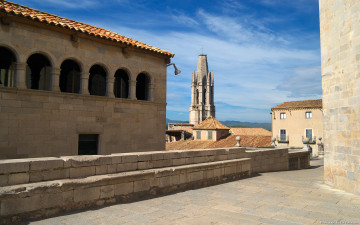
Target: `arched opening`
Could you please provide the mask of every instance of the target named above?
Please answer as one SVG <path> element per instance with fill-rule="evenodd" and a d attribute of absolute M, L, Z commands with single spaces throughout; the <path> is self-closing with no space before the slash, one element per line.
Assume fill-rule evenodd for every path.
<path fill-rule="evenodd" d="M 89 87 L 88 85 L 90 95 L 92 95 L 105 96 L 106 92 L 106 72 L 104 68 L 98 65 L 93 65 L 95 66 L 92 66 L 89 72 L 90 72 L 89 81 Z"/>
<path fill-rule="evenodd" d="M 114 93 L 115 97 L 120 98 L 128 98 L 129 92 L 129 78 L 125 70 L 120 69 L 118 70 L 117 70 L 115 74 L 114 89 Z"/>
<path fill-rule="evenodd" d="M 199 104 L 199 91 L 197 88 L 196 93 L 196 104 Z"/>
<path fill-rule="evenodd" d="M 136 98 L 139 100 L 149 100 L 149 93 L 150 79 L 146 74 L 142 73 L 141 73 L 137 76 L 136 83 Z"/>
<path fill-rule="evenodd" d="M 16 59 L 14 53 L 13 55 L 12 51 L 4 47 L 0 47 L 0 87 L 14 87 L 15 80 L 14 77 Z"/>
<path fill-rule="evenodd" d="M 206 96 L 206 89 L 204 89 L 203 100 L 203 104 L 206 104 L 206 99 L 207 101 Z"/>
<path fill-rule="evenodd" d="M 50 62 L 47 57 L 41 54 L 37 53 L 30 56 L 27 61 L 26 80 L 26 82 L 27 88 L 31 89 L 46 90 L 51 90 L 51 66 Z"/>
<path fill-rule="evenodd" d="M 61 65 L 60 80 L 60 84 L 59 84 L 61 92 L 75 93 L 79 93 L 80 87 L 80 68 L 78 64 L 75 61 L 71 60 L 65 60 Z"/>

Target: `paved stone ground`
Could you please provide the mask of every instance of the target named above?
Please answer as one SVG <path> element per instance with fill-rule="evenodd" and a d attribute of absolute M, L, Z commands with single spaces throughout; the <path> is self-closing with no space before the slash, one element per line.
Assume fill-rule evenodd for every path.
<path fill-rule="evenodd" d="M 82 224 L 86 225 L 111 224 L 222 224 L 332 224 L 360 224 L 360 196 L 354 195 L 333 189 L 323 184 L 322 180 L 323 174 L 323 160 L 313 160 L 311 169 L 303 170 L 267 173 L 263 173 L 251 178 L 209 187 L 195 190 L 191 190 L 175 194 L 132 203 L 115 205 L 98 209 L 79 212 L 72 214 L 31 222 L 32 225 L 51 224 Z"/>

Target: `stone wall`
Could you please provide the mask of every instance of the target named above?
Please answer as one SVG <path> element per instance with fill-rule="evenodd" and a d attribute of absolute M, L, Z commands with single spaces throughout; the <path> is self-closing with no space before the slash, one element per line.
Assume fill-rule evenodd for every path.
<path fill-rule="evenodd" d="M 287 149 L 274 149 L 245 151 L 245 148 L 236 148 L 222 149 L 145 152 L 141 153 L 130 153 L 96 156 L 77 156 L 4 160 L 0 160 L 0 179 L 1 183 L 0 192 L 0 222 L 9 223 L 24 218 L 33 218 L 44 217 L 67 211 L 93 206 L 133 200 L 159 194 L 167 193 L 205 186 L 250 176 L 252 173 L 284 170 L 288 170 L 288 158 Z"/>
<path fill-rule="evenodd" d="M 325 151 L 324 172 L 324 181 L 328 184 L 337 188 L 350 192 L 360 194 L 360 88 L 360 22 L 359 18 L 360 6 L 360 1 L 356 0 L 319 0 L 320 10 L 321 52 L 322 80 L 324 119 L 324 147 Z"/>
<path fill-rule="evenodd" d="M 79 134 L 99 134 L 98 154 L 105 154 L 141 151 L 153 151 L 166 148 L 164 138 L 165 130 L 165 104 L 136 100 L 64 93 L 45 91 L 23 90 L 11 88 L 0 88 L 0 109 L 1 113 L 0 124 L 0 159 L 13 158 L 19 158 L 61 156 L 78 155 L 78 140 Z"/>
<path fill-rule="evenodd" d="M 171 60 L 161 55 L 152 54 L 132 48 L 124 48 L 109 41 L 79 33 L 74 43 L 72 38 L 73 32 L 66 30 L 49 26 L 45 26 L 25 19 L 21 19 L 8 16 L 9 23 L 0 23 L 0 47 L 4 47 L 11 51 L 16 58 L 14 67 L 16 85 L 10 88 L 0 87 L 0 159 L 9 158 L 40 157 L 68 155 L 77 155 L 78 134 L 99 134 L 98 154 L 109 154 L 117 152 L 152 151 L 165 149 L 166 87 L 166 63 Z M 36 53 L 41 54 L 49 60 L 51 67 L 49 69 L 51 84 L 47 91 L 28 89 L 25 83 L 26 77 L 30 73 L 27 64 L 29 57 Z M 60 92 L 59 85 L 59 79 L 61 64 L 66 60 L 71 60 L 77 63 L 80 68 L 80 93 L 75 94 Z M 90 68 L 94 65 L 100 65 L 106 72 L 106 96 L 90 96 L 88 86 Z M 125 70 L 129 78 L 129 98 L 114 98 L 114 75 L 118 69 Z M 144 73 L 150 78 L 149 91 L 149 101 L 136 100 L 136 79 L 139 73 Z"/>

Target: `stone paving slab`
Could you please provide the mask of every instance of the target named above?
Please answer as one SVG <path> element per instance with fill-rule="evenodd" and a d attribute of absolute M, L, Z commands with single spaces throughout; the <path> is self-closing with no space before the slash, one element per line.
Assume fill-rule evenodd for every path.
<path fill-rule="evenodd" d="M 114 205 L 36 221 L 27 222 L 23 224 L 42 225 L 61 225 L 124 224 L 242 224 L 360 224 L 360 196 L 355 195 L 331 188 L 323 183 L 323 160 L 312 160 L 312 169 L 291 171 L 264 173 L 254 177 L 224 184 L 198 189 L 131 203 Z"/>

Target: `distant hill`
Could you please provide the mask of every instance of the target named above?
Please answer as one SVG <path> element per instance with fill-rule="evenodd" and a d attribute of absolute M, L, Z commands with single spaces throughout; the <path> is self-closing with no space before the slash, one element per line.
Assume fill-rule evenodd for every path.
<path fill-rule="evenodd" d="M 271 123 L 255 123 L 249 122 L 231 121 L 219 121 L 223 124 L 229 127 L 248 127 L 263 128 L 267 130 L 271 131 L 272 128 Z M 188 121 L 173 120 L 166 118 L 166 124 L 171 123 L 188 123 Z"/>

